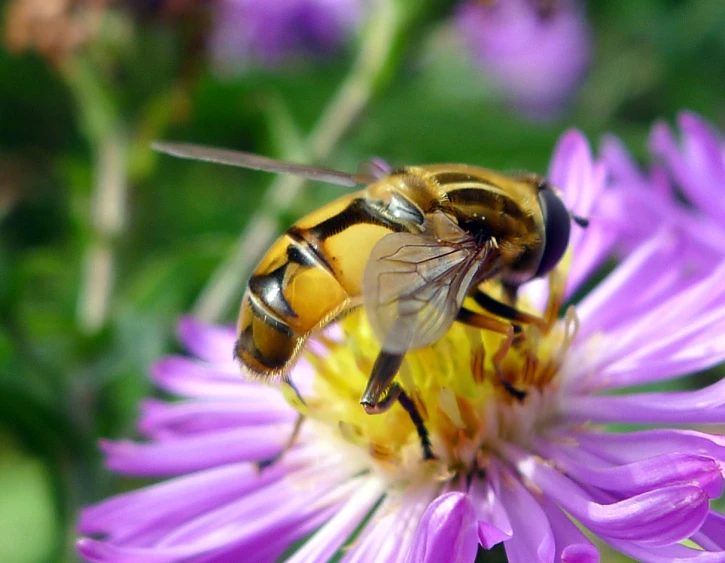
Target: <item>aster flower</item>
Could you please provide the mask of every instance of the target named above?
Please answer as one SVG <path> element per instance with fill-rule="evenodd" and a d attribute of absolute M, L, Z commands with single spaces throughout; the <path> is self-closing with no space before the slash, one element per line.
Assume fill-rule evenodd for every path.
<path fill-rule="evenodd" d="M 610 190 L 606 212 L 607 220 L 620 234 L 620 242 L 628 248 L 648 238 L 651 232 L 665 224 L 676 233 L 693 270 L 708 271 L 718 264 L 725 250 L 725 189 L 718 189 L 725 184 L 725 146 L 715 131 L 703 120 L 691 112 L 683 112 L 678 119 L 683 133 L 682 146 L 678 143 L 673 133 L 665 123 L 659 123 L 654 126 L 650 138 L 650 150 L 656 158 L 647 171 L 643 171 L 630 155 L 624 144 L 612 134 L 604 138 L 601 149 L 601 157 L 608 170 Z M 686 200 L 682 201 L 675 187 L 680 189 Z M 632 210 L 636 210 L 636 221 L 632 219 Z"/>
<path fill-rule="evenodd" d="M 145 402 L 139 427 L 148 442 L 103 442 L 109 468 L 127 475 L 167 478 L 164 482 L 112 498 L 83 510 L 79 552 L 90 561 L 272 561 L 286 554 L 290 561 L 325 561 L 341 551 L 344 561 L 474 561 L 477 551 L 502 543 L 511 562 L 596 561 L 599 553 L 579 525 L 626 555 L 645 561 L 721 561 L 725 559 L 725 519 L 708 505 L 723 492 L 724 437 L 679 426 L 716 424 L 725 421 L 725 381 L 689 392 L 628 392 L 629 387 L 671 380 L 725 360 L 725 266 L 694 280 L 682 265 L 677 237 L 662 229 L 640 245 L 574 307 L 561 307 L 606 257 L 614 241 L 595 222 L 606 175 L 601 163 L 593 162 L 584 138 L 571 132 L 560 142 L 549 174 L 575 213 L 593 218 L 590 229 L 573 232 L 571 254 L 546 282 L 526 286 L 521 304 L 545 317 L 550 329 L 525 328 L 526 339 L 496 360 L 502 337 L 457 324 L 435 346 L 409 353 L 398 377 L 423 414 L 437 459 L 424 462 L 416 429 L 399 405 L 380 415 L 366 416 L 358 402 L 379 347 L 361 310 L 313 342 L 291 374 L 303 401 L 287 386 L 283 392 L 242 378 L 230 355 L 235 331 L 182 321 L 180 336 L 192 356 L 164 358 L 151 372 L 158 386 L 185 398 L 184 402 Z M 293 430 L 298 411 L 306 416 L 297 441 L 278 461 L 260 471 L 255 463 L 278 454 Z M 630 433 L 609 432 L 603 424 L 648 425 Z M 527 393 L 521 402 L 502 386 L 501 377 Z"/>
<path fill-rule="evenodd" d="M 362 2 L 358 0 L 273 0 L 262 2 L 255 0 L 222 0 L 216 8 L 211 48 L 217 67 L 224 72 L 238 71 L 254 65 L 275 66 L 308 57 L 318 57 L 336 52 L 356 28 L 362 15 Z"/>
<path fill-rule="evenodd" d="M 702 118 L 692 112 L 685 111 L 679 115 L 678 122 L 681 132 L 681 143 L 677 142 L 675 135 L 665 123 L 661 122 L 654 125 L 650 138 L 650 150 L 670 173 L 675 183 L 684 195 L 690 205 L 686 207 L 679 205 L 697 226 L 694 230 L 697 245 L 709 253 L 710 263 L 717 263 L 725 253 L 725 144 L 720 133 Z M 713 260 L 713 255 L 719 259 Z"/>
<path fill-rule="evenodd" d="M 661 122 L 653 127 L 650 143 L 651 151 L 662 160 L 689 201 L 702 212 L 725 224 L 725 187 L 725 146 L 720 135 L 703 119 L 692 112 L 682 112 L 678 118 L 681 135 L 681 143 L 677 142 L 675 135 L 665 123 Z"/>
<path fill-rule="evenodd" d="M 480 1 L 470 0 L 460 5 L 456 19 L 464 41 L 483 71 L 495 81 L 506 96 L 522 111 L 535 117 L 544 118 L 559 113 L 580 82 L 589 65 L 591 46 L 590 33 L 580 5 L 572 0 L 556 0 L 552 2 L 539 2 L 535 0 L 500 0 Z"/>

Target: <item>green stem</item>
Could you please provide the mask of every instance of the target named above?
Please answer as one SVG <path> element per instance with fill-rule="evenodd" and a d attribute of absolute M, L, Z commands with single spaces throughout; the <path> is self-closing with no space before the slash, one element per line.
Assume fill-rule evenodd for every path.
<path fill-rule="evenodd" d="M 67 62 L 63 69 L 63 76 L 76 101 L 80 125 L 93 151 L 95 177 L 90 192 L 90 209 L 88 215 L 81 218 L 83 225 L 83 259 L 76 310 L 76 324 L 82 332 L 93 335 L 107 323 L 115 274 L 115 243 L 124 229 L 125 222 L 128 181 L 127 175 L 128 141 L 112 90 L 102 79 L 103 74 L 89 58 L 82 53 Z M 83 185 L 82 197 L 87 197 L 88 191 Z"/>
<path fill-rule="evenodd" d="M 368 103 L 384 75 L 397 38 L 402 30 L 404 22 L 395 3 L 388 0 L 376 0 L 371 12 L 358 57 L 339 89 L 323 112 L 318 122 L 306 139 L 307 152 L 303 161 L 314 162 L 326 158 L 355 121 Z M 238 302 L 249 273 L 263 251 L 267 249 L 278 232 L 277 217 L 291 206 L 305 181 L 293 176 L 280 176 L 271 185 L 267 192 L 262 209 L 249 223 L 240 235 L 229 256 L 217 269 L 195 303 L 192 312 L 198 318 L 209 322 L 218 321 Z"/>
<path fill-rule="evenodd" d="M 84 251 L 83 262 L 77 308 L 77 323 L 81 331 L 91 334 L 96 332 L 105 325 L 108 317 L 115 275 L 115 260 L 114 243 L 124 228 L 126 211 L 127 179 L 126 157 L 127 153 L 126 139 L 124 134 L 116 130 L 109 133 L 99 140 L 96 152 L 95 172 L 96 174 L 91 204 L 89 241 Z"/>

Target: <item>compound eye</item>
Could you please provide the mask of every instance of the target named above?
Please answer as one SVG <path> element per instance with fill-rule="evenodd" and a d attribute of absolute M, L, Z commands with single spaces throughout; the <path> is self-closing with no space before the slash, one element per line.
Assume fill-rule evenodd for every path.
<path fill-rule="evenodd" d="M 556 266 L 563 256 L 568 246 L 571 228 L 571 217 L 562 200 L 551 189 L 546 189 L 539 192 L 538 196 L 544 219 L 545 229 L 544 251 L 535 277 L 540 277 L 546 274 Z"/>

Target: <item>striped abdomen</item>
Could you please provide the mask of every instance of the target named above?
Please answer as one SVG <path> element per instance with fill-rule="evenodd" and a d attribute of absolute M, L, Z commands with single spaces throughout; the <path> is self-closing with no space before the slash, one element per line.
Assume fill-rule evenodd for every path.
<path fill-rule="evenodd" d="M 302 219 L 277 240 L 264 257 L 249 281 L 242 303 L 238 324 L 238 340 L 234 351 L 242 364 L 251 371 L 262 376 L 271 376 L 283 373 L 290 368 L 293 361 L 312 331 L 328 324 L 342 313 L 359 304 L 364 268 L 373 246 L 384 236 L 397 228 L 380 218 L 360 192 L 343 197 Z"/>

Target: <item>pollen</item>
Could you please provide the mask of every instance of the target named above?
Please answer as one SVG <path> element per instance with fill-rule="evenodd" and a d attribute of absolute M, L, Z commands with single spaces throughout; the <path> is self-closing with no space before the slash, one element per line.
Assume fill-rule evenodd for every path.
<path fill-rule="evenodd" d="M 424 460 L 419 437 L 408 413 L 398 403 L 382 414 L 368 415 L 359 402 L 380 347 L 362 309 L 355 310 L 340 322 L 341 335 L 334 339 L 325 339 L 305 355 L 315 371 L 312 391 L 302 406 L 299 401 L 291 403 L 316 425 L 325 425 L 340 439 L 366 455 L 371 465 L 393 481 L 431 475 L 444 480 L 483 469 L 487 456 L 495 452 L 501 442 L 514 440 L 524 446 L 552 416 L 558 384 L 559 366 L 578 328 L 576 313 L 571 306 L 559 320 L 559 306 L 551 306 L 551 301 L 561 302 L 557 295 L 560 284 L 550 283 L 553 288 L 546 314 L 549 318 L 544 329 L 529 324 L 513 337 L 454 323 L 445 336 L 432 346 L 408 352 L 396 379 L 415 404 L 429 434 L 436 460 Z"/>

